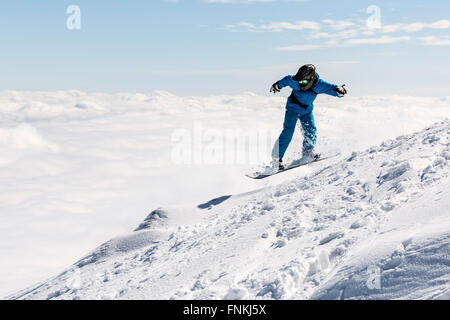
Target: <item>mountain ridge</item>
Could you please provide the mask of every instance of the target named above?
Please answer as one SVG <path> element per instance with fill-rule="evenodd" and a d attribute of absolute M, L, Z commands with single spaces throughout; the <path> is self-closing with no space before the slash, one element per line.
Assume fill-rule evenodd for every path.
<path fill-rule="evenodd" d="M 12 299 L 329 299 L 441 298 L 448 296 L 450 242 L 450 221 L 447 215 L 449 204 L 446 190 L 450 190 L 448 172 L 450 123 L 448 119 L 413 134 L 401 136 L 360 152 L 354 152 L 343 159 L 318 168 L 310 174 L 240 195 L 220 197 L 196 206 L 178 206 L 155 209 L 132 234 L 110 240 L 80 260 L 64 273 L 41 284 L 8 297 Z M 372 267 L 379 272 L 381 288 L 370 288 L 367 282 L 370 276 L 366 271 Z M 413 276 L 418 274 L 427 275 L 421 282 Z M 409 221 L 408 213 L 413 213 L 414 221 Z"/>

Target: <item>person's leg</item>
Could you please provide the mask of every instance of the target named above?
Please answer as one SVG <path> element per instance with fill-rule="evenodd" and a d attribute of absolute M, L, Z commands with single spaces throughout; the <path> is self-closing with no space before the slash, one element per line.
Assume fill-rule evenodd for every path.
<path fill-rule="evenodd" d="M 275 159 L 283 158 L 284 155 L 288 147 L 294 133 L 295 128 L 298 118 L 298 114 L 294 112 L 286 110 L 284 119 L 283 130 L 280 135 L 274 146 L 272 153 L 272 158 Z"/>
<path fill-rule="evenodd" d="M 316 134 L 317 130 L 314 119 L 313 113 L 311 111 L 311 113 L 304 115 L 300 117 L 300 120 L 303 130 L 304 139 L 303 144 L 303 152 L 313 150 L 315 146 L 317 138 Z"/>

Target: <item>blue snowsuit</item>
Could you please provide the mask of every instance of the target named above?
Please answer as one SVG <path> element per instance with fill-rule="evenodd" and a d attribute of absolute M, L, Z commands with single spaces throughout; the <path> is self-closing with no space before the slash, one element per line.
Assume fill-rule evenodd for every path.
<path fill-rule="evenodd" d="M 317 95 L 323 93 L 338 97 L 338 95 L 334 90 L 337 86 L 320 79 L 316 72 L 316 81 L 311 90 L 301 91 L 299 82 L 293 79 L 291 75 L 285 77 L 277 83 L 280 89 L 288 86 L 293 90 L 287 101 L 283 129 L 272 151 L 272 156 L 274 159 L 283 158 L 294 133 L 295 128 L 298 118 L 302 126 L 304 136 L 303 147 L 303 151 L 308 151 L 314 149 L 317 140 L 316 131 L 317 131 L 312 111 L 314 107 L 313 103 Z"/>

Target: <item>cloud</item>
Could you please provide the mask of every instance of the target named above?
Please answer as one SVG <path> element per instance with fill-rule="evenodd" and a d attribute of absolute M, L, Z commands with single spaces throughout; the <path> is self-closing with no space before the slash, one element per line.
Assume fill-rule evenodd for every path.
<path fill-rule="evenodd" d="M 418 22 L 383 25 L 378 30 L 369 29 L 363 24 L 358 24 L 352 21 L 344 20 L 339 20 L 325 19 L 320 22 L 312 21 L 301 21 L 289 22 L 285 21 L 279 22 L 271 22 L 267 24 L 257 25 L 247 22 L 242 22 L 235 24 L 230 24 L 223 27 L 223 29 L 231 31 L 253 32 L 260 31 L 277 32 L 311 30 L 311 34 L 304 36 L 309 39 L 332 38 L 354 38 L 360 34 L 369 35 L 374 35 L 378 32 L 384 33 L 407 32 L 407 33 L 418 32 L 427 29 L 441 30 L 450 28 L 450 20 L 444 19 L 429 23 Z M 210 0 L 213 1 L 231 1 L 229 0 Z"/>
<path fill-rule="evenodd" d="M 355 23 L 350 21 L 343 21 L 345 20 L 339 21 L 329 19 L 322 20 L 322 22 L 326 24 L 335 30 L 342 30 L 351 27 L 355 26 Z"/>
<path fill-rule="evenodd" d="M 416 32 L 424 30 L 425 28 L 436 29 L 446 29 L 450 28 L 450 20 L 443 19 L 435 22 L 429 23 L 415 22 L 407 24 L 400 23 L 396 24 L 388 25 L 383 25 L 381 28 L 381 32 L 386 33 L 398 32 L 402 31 L 411 32 Z"/>
<path fill-rule="evenodd" d="M 444 19 L 428 23 L 418 22 L 383 25 L 378 29 L 368 29 L 363 21 L 355 22 L 347 20 L 338 20 L 326 19 L 319 22 L 315 21 L 273 22 L 258 25 L 247 22 L 243 22 L 227 25 L 222 28 L 232 32 L 291 32 L 300 31 L 304 39 L 303 43 L 276 47 L 275 50 L 280 51 L 302 51 L 317 50 L 323 48 L 338 47 L 360 45 L 376 45 L 391 44 L 416 40 L 414 43 L 425 45 L 442 46 L 449 45 L 450 39 L 448 36 L 438 37 L 434 35 L 412 39 L 409 34 L 427 29 L 441 30 L 450 28 L 450 20 Z M 395 35 L 386 35 L 386 33 L 398 33 Z"/>
<path fill-rule="evenodd" d="M 380 36 L 382 37 L 373 38 L 369 38 L 351 39 L 347 40 L 344 44 L 348 45 L 367 44 L 387 44 L 406 41 L 410 41 L 411 39 L 410 37 L 406 36 L 393 37 L 387 36 Z"/>
<path fill-rule="evenodd" d="M 297 2 L 301 2 L 310 1 L 308 0 L 204 0 L 208 3 L 221 3 L 225 4 L 242 3 L 264 3 L 271 2 L 284 1 Z"/>
<path fill-rule="evenodd" d="M 318 49 L 322 47 L 321 45 L 309 44 L 311 45 L 296 45 L 283 47 L 279 47 L 274 50 L 283 51 L 305 51 Z"/>
<path fill-rule="evenodd" d="M 241 22 L 236 24 L 232 24 L 224 26 L 223 29 L 231 31 L 255 32 L 258 31 L 281 32 L 287 30 L 291 30 L 296 31 L 308 29 L 311 30 L 320 30 L 320 24 L 316 22 L 312 21 L 297 21 L 295 22 L 273 22 L 263 25 L 257 26 L 251 23 L 247 22 Z"/>
<path fill-rule="evenodd" d="M 246 3 L 263 2 L 273 2 L 278 0 L 206 0 L 206 2 L 211 3 Z"/>
<path fill-rule="evenodd" d="M 253 24 L 246 22 L 242 22 L 232 25 L 227 25 L 223 27 L 224 30 L 228 30 L 232 32 L 244 31 L 247 32 L 259 32 L 258 28 Z"/>
<path fill-rule="evenodd" d="M 317 39 L 328 38 L 332 37 L 332 34 L 331 34 L 327 32 L 318 32 L 308 36 L 307 38 L 310 39 Z"/>
<path fill-rule="evenodd" d="M 428 24 L 429 29 L 430 28 L 437 29 L 445 29 L 450 28 L 450 20 L 439 20 L 439 21 L 432 23 Z"/>
<path fill-rule="evenodd" d="M 407 36 L 394 37 L 386 36 L 382 36 L 375 38 L 368 38 L 350 39 L 343 42 L 337 39 L 332 39 L 322 44 L 309 44 L 295 45 L 275 48 L 275 50 L 280 51 L 303 51 L 314 50 L 322 48 L 333 47 L 358 45 L 371 44 L 389 44 L 398 42 L 409 41 L 412 39 Z"/>
<path fill-rule="evenodd" d="M 315 30 L 319 30 L 320 28 L 320 24 L 316 22 L 312 21 L 297 21 L 293 23 L 285 22 L 273 22 L 266 25 L 262 25 L 258 27 L 262 30 L 267 30 L 271 31 L 280 32 L 284 30 L 302 30 L 306 29 Z"/>
<path fill-rule="evenodd" d="M 425 37 L 422 37 L 418 39 L 425 45 L 438 46 L 443 46 L 450 45 L 450 37 L 448 36 L 441 38 L 439 38 L 435 36 L 429 36 Z"/>

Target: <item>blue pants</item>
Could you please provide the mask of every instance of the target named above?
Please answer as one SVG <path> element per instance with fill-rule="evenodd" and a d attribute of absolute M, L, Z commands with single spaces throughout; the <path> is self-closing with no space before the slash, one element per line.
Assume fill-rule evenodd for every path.
<path fill-rule="evenodd" d="M 298 118 L 302 126 L 304 138 L 303 143 L 303 151 L 308 151 L 314 149 L 316 142 L 317 138 L 316 134 L 317 128 L 316 129 L 313 113 L 311 112 L 305 115 L 301 115 L 297 113 L 292 111 L 286 110 L 284 122 L 283 126 L 283 130 L 274 146 L 272 153 L 272 157 L 275 159 L 283 157 L 292 139 L 295 129 Z"/>

